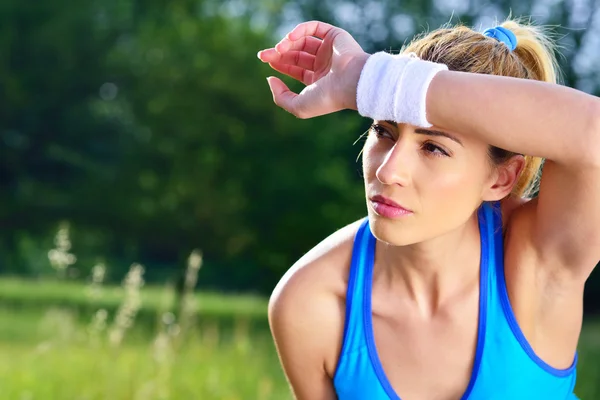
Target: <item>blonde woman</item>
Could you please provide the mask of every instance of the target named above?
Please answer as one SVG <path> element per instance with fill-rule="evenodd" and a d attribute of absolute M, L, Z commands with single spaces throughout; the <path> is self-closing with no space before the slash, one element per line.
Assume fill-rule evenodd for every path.
<path fill-rule="evenodd" d="M 364 145 L 363 162 L 367 216 L 332 234 L 295 263 L 274 290 L 269 305 L 269 319 L 280 360 L 296 398 L 304 400 L 459 399 L 573 399 L 584 284 L 600 258 L 600 102 L 596 97 L 556 84 L 557 69 L 552 44 L 540 28 L 511 19 L 482 33 L 463 26 L 440 29 L 415 39 L 398 54 L 366 54 L 345 30 L 317 21 L 299 24 L 274 48 L 262 50 L 257 56 L 276 70 L 308 85 L 300 94 L 292 93 L 278 77 L 267 78 L 276 104 L 300 118 L 307 118 L 351 108 L 374 121 Z M 530 198 L 536 192 L 543 158 L 545 162 L 537 197 Z"/>

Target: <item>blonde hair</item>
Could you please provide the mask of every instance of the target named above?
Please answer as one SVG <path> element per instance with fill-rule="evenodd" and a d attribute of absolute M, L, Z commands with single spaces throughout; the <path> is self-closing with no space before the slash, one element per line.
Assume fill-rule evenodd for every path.
<path fill-rule="evenodd" d="M 555 45 L 543 28 L 510 17 L 499 25 L 515 33 L 517 45 L 513 52 L 502 42 L 462 25 L 441 28 L 421 35 L 402 48 L 401 53 L 414 53 L 421 59 L 446 64 L 450 70 L 456 71 L 497 75 L 536 80 L 552 83 L 558 83 L 560 71 L 555 56 Z M 525 166 L 512 191 L 513 195 L 520 197 L 530 197 L 538 191 L 539 181 L 543 162 L 542 158 L 525 155 Z M 490 145 L 489 155 L 493 164 L 498 165 L 516 154 Z"/>

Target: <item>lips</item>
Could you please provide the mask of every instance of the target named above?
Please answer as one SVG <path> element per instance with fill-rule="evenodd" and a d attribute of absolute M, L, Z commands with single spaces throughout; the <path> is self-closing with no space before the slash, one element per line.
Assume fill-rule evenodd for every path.
<path fill-rule="evenodd" d="M 370 198 L 371 206 L 375 213 L 383 217 L 395 219 L 412 214 L 413 212 L 390 199 L 380 195 L 377 195 Z"/>
<path fill-rule="evenodd" d="M 392 200 L 381 195 L 376 195 L 371 198 L 371 201 L 383 204 L 392 207 L 398 208 L 408 212 L 412 212 L 413 211 L 409 209 Z"/>

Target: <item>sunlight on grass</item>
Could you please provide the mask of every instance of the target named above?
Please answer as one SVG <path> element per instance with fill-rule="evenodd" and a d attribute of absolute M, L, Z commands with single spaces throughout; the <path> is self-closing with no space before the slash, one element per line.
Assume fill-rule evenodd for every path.
<path fill-rule="evenodd" d="M 200 252 L 193 252 L 189 259 L 183 291 L 177 295 L 172 286 L 146 287 L 143 280 L 144 268 L 138 264 L 132 265 L 121 286 L 103 287 L 104 266 L 95 266 L 89 285 L 61 280 L 30 281 L 14 278 L 0 279 L 0 398 L 25 400 L 42 399 L 114 400 L 221 399 L 225 400 L 258 399 L 291 399 L 266 323 L 267 300 L 251 296 L 225 296 L 212 293 L 196 293 L 194 289 L 201 260 Z M 65 268 L 59 263 L 73 260 L 60 252 L 68 252 L 69 246 L 53 251 L 53 266 L 61 275 Z"/>
<path fill-rule="evenodd" d="M 157 314 L 157 328 L 151 332 L 146 325 L 132 323 L 123 334 L 122 342 L 114 343 L 110 340 L 110 325 L 114 316 L 109 317 L 106 324 L 94 325 L 92 314 L 87 325 L 82 317 L 68 307 L 67 301 L 63 299 L 60 306 L 49 307 L 45 310 L 28 307 L 0 306 L 0 399 L 142 399 L 146 400 L 194 398 L 203 399 L 283 399 L 290 398 L 288 389 L 280 369 L 271 339 L 267 332 L 252 332 L 244 312 L 224 328 L 215 323 L 203 324 L 199 322 L 182 330 L 174 313 Z M 43 284 L 22 281 L 17 284 L 25 293 L 39 295 L 33 289 L 42 288 Z M 235 304 L 239 299 L 220 296 L 225 303 Z M 80 299 L 74 294 L 63 291 L 65 299 Z M 81 286 L 67 285 L 74 293 L 81 293 Z M 218 297 L 213 295 L 212 300 L 218 302 Z M 53 289 L 60 285 L 51 283 Z"/>
<path fill-rule="evenodd" d="M 124 296 L 124 288 L 117 286 L 105 287 L 101 298 L 93 299 L 89 293 L 89 287 L 80 283 L 56 280 L 28 281 L 18 278 L 1 278 L 0 283 L 0 305 L 14 302 L 24 306 L 30 306 L 67 305 L 71 307 L 93 307 L 117 308 Z M 239 315 L 261 317 L 265 317 L 267 306 L 266 299 L 256 296 L 247 295 L 225 296 L 217 293 L 204 292 L 195 294 L 198 304 L 198 312 L 209 314 L 238 316 Z M 142 302 L 142 308 L 150 310 L 156 310 L 162 306 L 161 297 L 164 293 L 164 287 L 156 286 L 148 286 L 141 292 Z M 173 306 L 172 298 L 167 306 Z"/>
<path fill-rule="evenodd" d="M 183 291 L 177 295 L 172 286 L 146 287 L 143 279 L 144 267 L 134 263 L 121 286 L 103 286 L 104 265 L 95 266 L 89 284 L 70 282 L 63 279 L 30 281 L 14 278 L 0 278 L 0 399 L 31 400 L 37 399 L 50 400 L 167 400 L 174 399 L 233 400 L 284 400 L 292 398 L 280 366 L 267 325 L 267 300 L 259 297 L 197 293 L 194 289 L 202 259 L 200 252 L 193 252 L 189 260 Z M 582 399 L 600 399 L 600 321 L 585 321 L 580 343 L 578 378 L 576 393 Z M 53 254 L 53 266 L 60 274 L 67 268 L 60 264 L 73 261 L 68 254 L 69 247 L 64 237 Z"/>

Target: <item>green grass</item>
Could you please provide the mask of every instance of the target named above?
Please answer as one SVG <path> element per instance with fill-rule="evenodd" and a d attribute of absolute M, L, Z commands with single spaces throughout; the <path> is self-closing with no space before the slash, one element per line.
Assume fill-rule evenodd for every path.
<path fill-rule="evenodd" d="M 65 305 L 72 309 L 83 310 L 90 310 L 100 308 L 115 309 L 123 302 L 124 292 L 123 287 L 117 286 L 101 287 L 101 297 L 93 298 L 90 294 L 90 287 L 77 282 L 54 280 L 29 281 L 17 278 L 1 278 L 0 283 L 0 304 L 12 304 L 16 306 L 45 308 L 51 305 Z M 206 317 L 235 318 L 241 317 L 262 319 L 266 318 L 267 300 L 261 297 L 248 295 L 224 296 L 217 293 L 204 292 L 195 295 L 198 306 L 198 312 Z M 168 288 L 157 286 L 149 286 L 141 288 L 142 312 L 155 313 L 159 310 L 173 306 L 174 300 L 172 293 Z"/>
<path fill-rule="evenodd" d="M 109 339 L 115 315 L 127 297 L 124 287 L 102 287 L 99 297 L 91 297 L 88 286 L 73 282 L 59 281 L 28 281 L 15 278 L 0 279 L 0 399 L 91 399 L 147 399 L 285 399 L 290 397 L 268 330 L 266 315 L 267 299 L 248 295 L 226 296 L 210 293 L 195 294 L 193 298 L 197 307 L 187 314 L 189 321 L 177 320 L 177 307 L 173 290 L 166 287 L 143 287 L 137 291 L 142 301 L 131 327 L 125 330 L 124 341 L 113 347 Z M 102 309 L 106 310 L 108 317 L 105 325 L 90 331 L 95 312 Z"/>
<path fill-rule="evenodd" d="M 164 313 L 174 306 L 172 292 L 158 287 L 141 288 L 143 319 L 136 318 L 120 346 L 111 346 L 108 335 L 115 312 L 124 299 L 124 290 L 118 287 L 104 288 L 101 299 L 93 299 L 87 293 L 85 285 L 58 281 L 34 282 L 15 279 L 0 279 L 0 399 L 31 400 L 37 399 L 50 400 L 156 400 L 179 399 L 232 400 L 237 399 L 280 400 L 291 399 L 268 329 L 266 318 L 266 299 L 250 296 L 227 296 L 210 293 L 197 294 L 198 310 L 190 320 L 193 324 L 185 325 L 185 321 L 162 323 Z M 577 394 L 583 399 L 600 399 L 600 322 L 586 320 L 580 343 Z M 108 310 L 107 327 L 89 331 L 95 311 L 101 308 Z M 177 323 L 184 323 L 179 331 Z"/>
<path fill-rule="evenodd" d="M 0 345 L 0 398 L 5 399 L 168 399 L 286 399 L 288 390 L 281 380 L 269 344 L 261 340 L 253 340 L 252 346 L 229 343 L 215 345 L 199 339 L 185 346 L 185 350 L 174 353 L 163 349 L 163 355 L 149 343 L 130 343 L 115 350 L 107 346 L 95 347 L 80 343 L 46 341 L 35 345 L 4 343 Z"/>
<path fill-rule="evenodd" d="M 289 390 L 282 375 L 271 339 L 266 331 L 251 331 L 249 321 L 243 316 L 224 329 L 216 322 L 195 325 L 184 334 L 174 335 L 161 335 L 142 324 L 133 326 L 119 346 L 110 346 L 107 329 L 97 331 L 95 336 L 89 333 L 87 324 L 83 323 L 81 316 L 63 305 L 59 307 L 50 307 L 44 312 L 37 308 L 0 306 L 0 399 L 66 399 L 112 400 L 197 399 L 290 399 Z"/>

